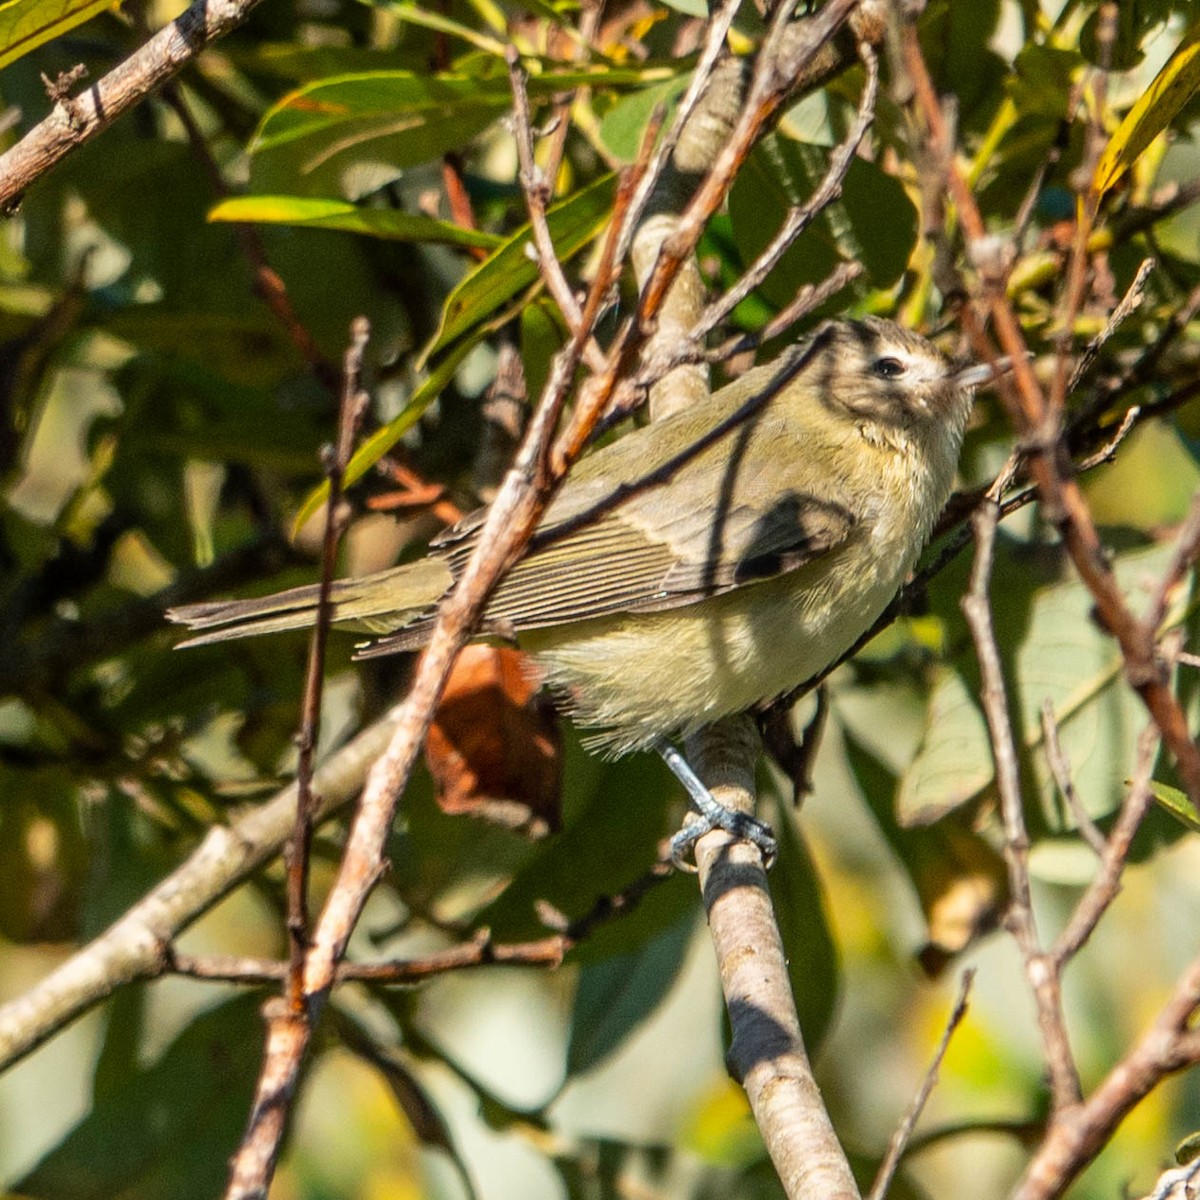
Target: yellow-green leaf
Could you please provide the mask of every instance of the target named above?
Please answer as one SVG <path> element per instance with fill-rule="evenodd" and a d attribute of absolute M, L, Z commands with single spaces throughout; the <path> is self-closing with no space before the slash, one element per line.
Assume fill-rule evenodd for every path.
<path fill-rule="evenodd" d="M 45 43 L 81 24 L 112 5 L 112 0 L 0 0 L 0 69 Z"/>
<path fill-rule="evenodd" d="M 341 200 L 289 195 L 253 195 L 229 199 L 217 204 L 207 215 L 212 222 L 245 222 L 287 225 L 358 233 L 382 239 L 477 247 L 491 250 L 500 244 L 501 238 L 488 233 L 466 229 L 445 221 L 385 208 L 365 208 Z"/>
<path fill-rule="evenodd" d="M 527 222 L 513 233 L 483 262 L 469 272 L 450 293 L 445 303 L 439 328 L 421 356 L 422 365 L 439 354 L 538 278 L 537 260 L 530 256 L 531 238 L 530 228 Z M 560 262 L 568 259 L 594 238 L 607 223 L 615 190 L 615 176 L 608 174 L 547 210 L 547 222 Z"/>
<path fill-rule="evenodd" d="M 1167 812 L 1191 831 L 1200 833 L 1200 816 L 1183 791 L 1157 781 L 1151 781 L 1149 787 L 1154 800 Z"/>
<path fill-rule="evenodd" d="M 1147 89 L 1129 111 L 1103 152 L 1093 180 L 1093 190 L 1098 197 L 1108 190 L 1167 126 L 1200 88 L 1200 24 L 1193 27 Z"/>

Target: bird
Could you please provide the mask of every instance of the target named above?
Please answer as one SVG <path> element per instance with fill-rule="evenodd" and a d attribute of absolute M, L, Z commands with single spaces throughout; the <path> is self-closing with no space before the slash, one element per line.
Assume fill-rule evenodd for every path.
<path fill-rule="evenodd" d="M 718 721 L 791 691 L 835 663 L 879 617 L 912 570 L 951 492 L 975 389 L 996 368 L 954 360 L 930 341 L 888 319 L 826 321 L 805 340 L 681 412 L 637 428 L 580 459 L 543 514 L 524 554 L 499 582 L 486 605 L 477 636 L 515 642 L 531 655 L 542 682 L 584 734 L 585 746 L 609 756 L 663 748 Z M 436 538 L 423 559 L 332 585 L 332 622 L 373 636 L 360 658 L 420 649 L 432 630 L 439 600 L 451 589 L 475 548 L 487 510 L 478 510 Z M 212 601 L 169 609 L 166 617 L 193 632 L 185 647 L 312 625 L 320 589 L 307 586 L 259 598 Z"/>

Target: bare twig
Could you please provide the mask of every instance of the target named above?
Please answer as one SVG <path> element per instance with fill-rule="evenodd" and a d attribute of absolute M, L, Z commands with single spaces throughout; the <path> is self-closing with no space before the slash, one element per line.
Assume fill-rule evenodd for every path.
<path fill-rule="evenodd" d="M 1082 804 L 1072 777 L 1070 761 L 1061 744 L 1058 726 L 1051 699 L 1047 697 L 1043 700 L 1042 715 L 1043 740 L 1047 762 L 1061 795 L 1065 801 L 1079 831 L 1098 856 L 1103 856 L 1105 849 L 1105 838 Z"/>
<path fill-rule="evenodd" d="M 694 340 L 700 341 L 727 318 L 742 300 L 758 287 L 804 230 L 828 207 L 840 198 L 845 179 L 873 120 L 878 90 L 878 59 L 872 48 L 864 43 L 858 48 L 867 74 L 855 121 L 845 140 L 832 152 L 825 176 L 805 204 L 791 206 L 773 238 L 734 286 L 707 308 L 693 333 Z"/>
<path fill-rule="evenodd" d="M 1159 742 L 1157 731 L 1151 723 L 1139 739 L 1135 773 L 1109 837 L 1101 842 L 1099 871 L 1077 904 L 1068 923 L 1056 941 L 1050 956 L 1059 971 L 1081 949 L 1118 893 L 1122 874 L 1133 839 L 1153 802 L 1149 781 Z"/>
<path fill-rule="evenodd" d="M 73 150 L 96 135 L 187 65 L 205 48 L 237 27 L 261 0 L 197 0 L 192 6 L 152 37 L 122 63 L 68 103 L 58 103 L 50 114 L 0 157 L 0 212 L 12 212 L 25 191 L 42 175 Z"/>
<path fill-rule="evenodd" d="M 1013 1200 L 1056 1200 L 1105 1146 L 1120 1123 L 1164 1077 L 1200 1061 L 1200 1040 L 1190 1025 L 1200 1005 L 1200 958 L 1192 962 L 1176 985 L 1172 995 L 1146 1033 L 1112 1070 L 1084 1103 L 1057 1113 L 1013 1195 Z"/>
<path fill-rule="evenodd" d="M 1200 1193 L 1200 1156 L 1185 1165 L 1165 1172 L 1158 1180 L 1153 1190 L 1145 1196 L 1142 1200 L 1196 1200 Z"/>
<path fill-rule="evenodd" d="M 303 968 L 308 929 L 307 896 L 309 857 L 317 807 L 312 788 L 315 750 L 319 733 L 326 643 L 332 616 L 331 592 L 336 566 L 337 553 L 346 522 L 342 504 L 342 482 L 367 398 L 361 387 L 363 358 L 369 334 L 369 323 L 361 316 L 352 323 L 349 346 L 345 354 L 337 442 L 324 453 L 329 484 L 317 607 L 306 670 L 298 745 L 296 823 L 285 854 L 287 865 L 288 926 L 291 968 L 288 979 L 288 1005 L 293 1014 L 304 1013 Z"/>
<path fill-rule="evenodd" d="M 992 566 L 995 532 L 999 514 L 997 506 L 985 502 L 972 516 L 977 549 L 968 592 L 961 601 L 975 647 L 982 677 L 982 704 L 991 742 L 1004 834 L 1004 855 L 1008 870 L 1010 901 L 1007 922 L 1017 941 L 1037 1007 L 1038 1022 L 1050 1075 L 1052 1099 L 1056 1110 L 1077 1105 L 1080 1095 L 1080 1084 L 1069 1042 L 1062 1008 L 1061 983 L 1055 962 L 1041 949 L 1033 910 L 1028 864 L 1029 840 L 1024 817 L 1016 747 L 988 594 Z"/>
<path fill-rule="evenodd" d="M 294 783 L 230 823 L 213 827 L 185 862 L 123 914 L 111 927 L 60 965 L 33 988 L 0 1007 L 0 1069 L 6 1068 L 45 1041 L 69 1022 L 126 983 L 158 975 L 166 946 L 184 929 L 255 870 L 278 854 L 293 826 L 297 794 Z M 393 712 L 367 728 L 330 757 L 314 774 L 313 789 L 318 801 L 317 819 L 325 819 L 349 802 L 360 787 L 368 769 L 387 744 L 397 719 Z"/>
<path fill-rule="evenodd" d="M 1074 390 L 1095 361 L 1103 348 L 1120 326 L 1137 308 L 1144 297 L 1145 286 L 1156 264 L 1152 258 L 1147 258 L 1141 264 L 1126 292 L 1107 320 L 1104 329 L 1093 338 L 1078 357 L 1067 386 L 1067 394 Z"/>
<path fill-rule="evenodd" d="M 552 187 L 534 159 L 532 125 L 528 95 L 519 53 L 515 47 L 509 45 L 506 57 L 514 103 L 513 128 L 520 167 L 520 180 L 530 219 L 530 228 L 540 274 L 572 333 L 578 335 L 582 328 L 583 313 L 557 256 L 547 221 L 546 211 Z M 603 362 L 603 353 L 587 331 L 584 358 L 591 370 L 599 370 Z"/>
<path fill-rule="evenodd" d="M 884 1200 L 898 1166 L 911 1139 L 917 1123 L 937 1082 L 940 1070 L 952 1038 L 966 1015 L 969 997 L 975 974 L 974 969 L 968 969 L 961 977 L 957 997 L 949 1015 L 937 1048 L 919 1088 L 892 1137 L 886 1154 L 878 1169 L 874 1182 L 866 1200 Z"/>

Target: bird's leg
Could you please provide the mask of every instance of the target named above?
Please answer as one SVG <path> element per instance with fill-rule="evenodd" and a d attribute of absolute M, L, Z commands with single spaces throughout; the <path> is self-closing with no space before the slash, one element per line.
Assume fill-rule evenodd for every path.
<path fill-rule="evenodd" d="M 748 813 L 724 807 L 698 776 L 681 753 L 664 740 L 659 740 L 654 747 L 671 771 L 685 788 L 695 810 L 680 831 L 670 840 L 671 859 L 682 870 L 695 870 L 685 857 L 700 837 L 716 828 L 723 829 L 735 838 L 751 842 L 761 850 L 765 865 L 769 867 L 776 857 L 777 843 L 771 827 Z"/>

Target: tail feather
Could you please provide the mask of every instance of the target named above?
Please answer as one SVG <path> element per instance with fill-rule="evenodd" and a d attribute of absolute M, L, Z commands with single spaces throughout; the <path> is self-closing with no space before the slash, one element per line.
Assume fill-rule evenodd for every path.
<path fill-rule="evenodd" d="M 333 623 L 377 634 L 395 632 L 435 603 L 451 582 L 450 570 L 441 559 L 427 558 L 417 562 L 367 576 L 334 582 L 330 593 Z M 319 596 L 319 586 L 307 585 L 259 598 L 206 602 L 172 608 L 165 613 L 167 619 L 199 633 L 178 644 L 177 648 L 201 646 L 232 639 L 307 627 L 314 623 Z"/>

